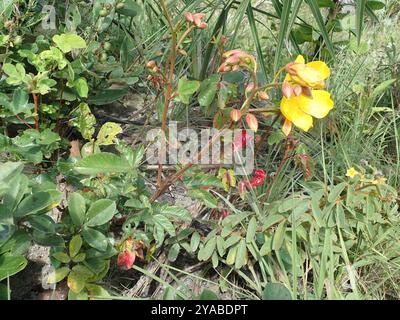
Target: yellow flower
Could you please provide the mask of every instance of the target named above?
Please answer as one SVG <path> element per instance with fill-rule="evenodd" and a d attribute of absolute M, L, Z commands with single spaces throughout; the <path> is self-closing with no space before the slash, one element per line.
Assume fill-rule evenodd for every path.
<path fill-rule="evenodd" d="M 293 82 L 305 87 L 316 89 L 322 89 L 326 86 L 324 80 L 330 76 L 330 69 L 324 62 L 320 61 L 314 61 L 306 64 L 303 56 L 299 55 L 294 62 L 288 64 L 285 69 L 288 73 L 284 81 Z"/>
<path fill-rule="evenodd" d="M 352 167 L 348 169 L 346 175 L 348 177 L 352 178 L 356 176 L 357 175 L 359 175 L 359 172 L 358 171 L 353 168 L 355 167 Z"/>
<path fill-rule="evenodd" d="M 381 177 L 374 179 L 372 182 L 372 184 L 376 185 L 380 185 L 385 184 L 385 183 L 387 179 L 383 177 Z"/>
<path fill-rule="evenodd" d="M 313 126 L 313 117 L 318 118 L 323 118 L 327 116 L 329 112 L 333 107 L 334 103 L 330 96 L 329 92 L 322 90 L 312 90 L 312 96 L 307 96 L 303 94 L 296 96 L 292 96 L 289 98 L 283 97 L 281 101 L 280 109 L 283 115 L 286 119 L 284 130 L 286 136 L 291 131 L 287 129 L 292 122 L 297 127 L 306 132 Z"/>

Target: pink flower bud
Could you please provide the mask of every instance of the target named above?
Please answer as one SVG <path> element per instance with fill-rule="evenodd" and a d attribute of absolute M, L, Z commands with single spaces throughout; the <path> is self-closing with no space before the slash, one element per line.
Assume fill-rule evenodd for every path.
<path fill-rule="evenodd" d="M 258 121 L 256 117 L 253 114 L 249 113 L 246 117 L 246 122 L 249 127 L 252 131 L 257 132 L 258 128 Z"/>
<path fill-rule="evenodd" d="M 232 121 L 236 122 L 240 120 L 242 115 L 241 116 L 241 111 L 237 109 L 233 109 L 230 114 L 230 118 L 231 116 Z"/>
<path fill-rule="evenodd" d="M 293 92 L 296 96 L 300 96 L 302 92 L 302 87 L 299 85 L 295 85 L 293 88 Z"/>
<path fill-rule="evenodd" d="M 293 94 L 293 89 L 289 83 L 285 81 L 282 85 L 282 92 L 283 96 L 284 96 L 288 99 L 290 99 Z"/>

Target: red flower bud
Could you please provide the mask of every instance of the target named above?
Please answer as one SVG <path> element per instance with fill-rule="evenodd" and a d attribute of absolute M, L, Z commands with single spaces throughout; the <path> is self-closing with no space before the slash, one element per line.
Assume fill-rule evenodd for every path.
<path fill-rule="evenodd" d="M 246 117 L 246 122 L 249 127 L 252 131 L 257 132 L 258 128 L 258 121 L 256 117 L 253 114 L 249 113 Z"/>
<path fill-rule="evenodd" d="M 230 114 L 231 119 L 235 122 L 239 121 L 242 115 L 241 116 L 241 111 L 237 109 L 233 109 Z"/>
<path fill-rule="evenodd" d="M 227 218 L 230 214 L 228 210 L 224 209 L 221 211 L 221 214 L 223 219 Z"/>
<path fill-rule="evenodd" d="M 131 269 L 135 261 L 135 253 L 127 249 L 126 249 L 118 255 L 117 262 L 118 266 L 122 269 L 126 270 Z"/>

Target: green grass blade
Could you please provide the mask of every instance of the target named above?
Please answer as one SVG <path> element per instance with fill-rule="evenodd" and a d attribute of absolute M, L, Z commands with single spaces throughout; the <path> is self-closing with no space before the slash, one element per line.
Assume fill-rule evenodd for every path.
<path fill-rule="evenodd" d="M 282 52 L 284 44 L 288 29 L 290 14 L 290 12 L 292 4 L 292 0 L 283 0 L 283 4 L 281 13 L 280 17 L 281 17 L 278 39 L 278 41 L 274 62 L 274 74 L 275 74 L 279 67 L 280 62 L 281 60 Z M 276 0 L 272 2 L 277 6 L 276 2 L 278 2 Z"/>
<path fill-rule="evenodd" d="M 363 25 L 364 19 L 364 15 L 367 1 L 365 0 L 358 0 L 356 6 L 356 33 L 358 44 L 360 43 Z"/>
<path fill-rule="evenodd" d="M 267 77 L 267 71 L 265 63 L 261 45 L 258 33 L 254 16 L 253 10 L 251 6 L 250 2 L 247 8 L 247 15 L 251 30 L 251 31 L 255 44 L 258 57 L 257 61 L 261 69 L 263 77 L 262 81 L 263 83 L 266 81 Z"/>
<path fill-rule="evenodd" d="M 321 13 L 318 4 L 319 3 L 315 0 L 306 0 L 307 4 L 308 4 L 317 23 L 320 32 L 322 36 L 328 50 L 332 58 L 333 56 L 334 58 L 334 49 L 332 41 L 331 41 L 327 30 Z"/>

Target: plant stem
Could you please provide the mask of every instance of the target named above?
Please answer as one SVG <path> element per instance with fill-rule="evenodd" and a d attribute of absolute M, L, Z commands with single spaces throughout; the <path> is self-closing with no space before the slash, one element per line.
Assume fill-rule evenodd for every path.
<path fill-rule="evenodd" d="M 39 98 L 37 94 L 33 93 L 32 94 L 34 102 L 35 121 L 35 128 L 38 132 L 39 130 L 39 103 L 38 98 Z"/>

